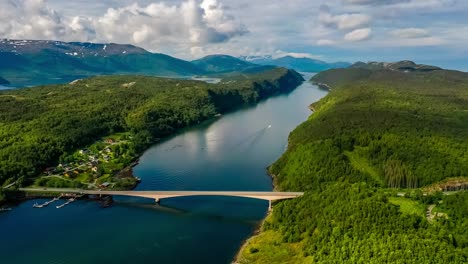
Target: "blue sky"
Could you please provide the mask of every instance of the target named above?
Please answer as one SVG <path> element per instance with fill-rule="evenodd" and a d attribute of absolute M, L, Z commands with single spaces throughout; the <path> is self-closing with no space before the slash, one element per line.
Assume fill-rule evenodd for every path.
<path fill-rule="evenodd" d="M 333 61 L 393 61 L 409 59 L 422 63 L 428 63 L 450 68 L 468 70 L 468 0 L 292 0 L 288 1 L 272 0 L 180 0 L 161 1 L 141 0 L 77 0 L 73 1 L 53 0 L 1 0 L 0 5 L 0 38 L 25 39 L 52 39 L 68 41 L 80 41 L 130 43 L 155 52 L 160 52 L 186 59 L 197 58 L 208 54 L 253 55 L 267 55 L 282 56 L 287 54 Z"/>

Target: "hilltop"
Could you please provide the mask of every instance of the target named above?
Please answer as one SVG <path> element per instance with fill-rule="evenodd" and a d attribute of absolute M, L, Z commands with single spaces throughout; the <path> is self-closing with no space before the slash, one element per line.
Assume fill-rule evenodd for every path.
<path fill-rule="evenodd" d="M 348 68 L 357 68 L 373 70 L 384 70 L 384 69 L 397 71 L 412 72 L 416 71 L 423 72 L 427 72 L 431 71 L 442 70 L 443 69 L 435 66 L 421 64 L 417 64 L 413 61 L 405 60 L 406 61 L 393 62 L 387 63 L 389 62 L 370 62 L 366 63 L 362 62 L 356 62 Z"/>

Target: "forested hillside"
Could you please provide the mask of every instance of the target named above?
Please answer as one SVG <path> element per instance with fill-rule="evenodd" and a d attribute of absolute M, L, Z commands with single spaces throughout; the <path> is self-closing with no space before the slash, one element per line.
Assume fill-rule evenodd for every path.
<path fill-rule="evenodd" d="M 136 154 L 140 152 L 157 139 L 168 135 L 180 128 L 192 125 L 239 106 L 253 103 L 272 94 L 289 91 L 299 85 L 303 80 L 299 73 L 281 68 L 258 74 L 245 75 L 241 78 L 231 78 L 216 84 L 209 84 L 205 82 L 137 76 L 112 76 L 91 78 L 64 85 L 53 85 L 0 92 L 0 185 L 10 178 L 33 177 L 46 167 L 57 163 L 70 152 L 87 145 L 104 136 L 118 132 L 131 132 Z"/>
<path fill-rule="evenodd" d="M 278 203 L 273 209 L 272 215 L 265 221 L 261 233 L 250 241 L 243 250 L 239 262 L 244 263 L 466 263 L 468 259 L 468 217 L 467 210 L 468 196 L 466 192 L 451 196 L 434 193 L 424 194 L 419 188 L 453 177 L 468 181 L 468 74 L 431 68 L 431 71 L 410 71 L 406 69 L 356 68 L 325 71 L 313 77 L 313 81 L 332 87 L 329 95 L 313 105 L 315 113 L 291 133 L 289 140 L 289 148 L 283 156 L 269 168 L 277 189 L 291 191 L 306 191 L 304 197 Z M 438 213 L 426 212 L 431 204 L 435 206 Z M 396 191 L 404 193 L 406 197 L 396 197 Z"/>

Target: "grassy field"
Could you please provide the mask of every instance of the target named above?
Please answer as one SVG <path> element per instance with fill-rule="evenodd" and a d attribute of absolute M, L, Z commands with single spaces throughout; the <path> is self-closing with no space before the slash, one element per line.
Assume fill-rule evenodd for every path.
<path fill-rule="evenodd" d="M 399 210 L 404 214 L 410 214 L 420 216 L 424 216 L 425 214 L 426 209 L 424 205 L 418 202 L 408 198 L 402 197 L 389 197 L 389 202 L 395 205 L 399 206 Z"/>
<path fill-rule="evenodd" d="M 365 156 L 360 153 L 364 151 L 364 148 L 360 147 L 356 147 L 353 152 L 349 151 L 345 151 L 344 153 L 348 158 L 351 165 L 352 166 L 357 170 L 372 177 L 375 181 L 383 186 L 384 182 L 381 175 L 379 174 L 378 170 L 373 167 Z"/>

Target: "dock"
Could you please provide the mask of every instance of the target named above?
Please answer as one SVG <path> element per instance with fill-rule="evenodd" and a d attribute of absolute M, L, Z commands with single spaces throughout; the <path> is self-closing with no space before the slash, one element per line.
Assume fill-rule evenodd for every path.
<path fill-rule="evenodd" d="M 73 198 L 71 198 L 67 200 L 68 201 L 60 205 L 56 206 L 57 209 L 59 209 L 75 201 L 77 199 Z"/>
<path fill-rule="evenodd" d="M 38 204 L 36 203 L 32 206 L 35 208 L 41 208 L 45 207 L 54 202 L 59 200 L 62 196 L 61 194 L 61 196 L 54 198 L 53 199 L 42 204 Z"/>

